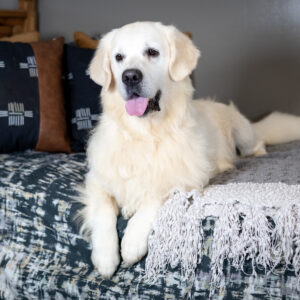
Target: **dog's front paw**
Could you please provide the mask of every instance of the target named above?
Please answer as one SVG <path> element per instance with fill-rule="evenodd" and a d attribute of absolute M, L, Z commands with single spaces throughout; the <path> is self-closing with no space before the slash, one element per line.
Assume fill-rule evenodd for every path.
<path fill-rule="evenodd" d="M 139 261 L 142 257 L 146 255 L 148 246 L 146 241 L 142 241 L 144 242 L 137 240 L 123 239 L 122 242 L 122 256 L 123 260 L 127 266 L 129 266 Z"/>
<path fill-rule="evenodd" d="M 141 259 L 142 257 L 146 255 L 148 248 L 148 236 L 144 234 L 137 234 L 135 235 L 129 232 L 126 232 L 123 239 L 122 240 L 121 247 L 121 251 L 123 260 L 127 266 L 131 265 L 135 263 Z"/>
<path fill-rule="evenodd" d="M 101 276 L 105 278 L 109 278 L 113 275 L 117 268 L 120 262 L 120 258 L 119 253 L 115 253 L 103 251 L 97 251 L 96 249 L 92 251 L 92 253 L 91 260 L 98 271 L 101 275 Z"/>

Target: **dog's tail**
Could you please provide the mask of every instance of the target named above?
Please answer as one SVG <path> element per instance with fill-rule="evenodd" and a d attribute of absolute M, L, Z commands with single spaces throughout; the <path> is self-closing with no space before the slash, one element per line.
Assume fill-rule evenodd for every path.
<path fill-rule="evenodd" d="M 260 121 L 252 124 L 253 127 L 256 133 L 258 138 L 262 140 L 266 145 L 271 145 L 289 142 L 297 140 L 300 140 L 300 117 L 288 114 L 286 113 L 274 112 L 269 115 Z"/>

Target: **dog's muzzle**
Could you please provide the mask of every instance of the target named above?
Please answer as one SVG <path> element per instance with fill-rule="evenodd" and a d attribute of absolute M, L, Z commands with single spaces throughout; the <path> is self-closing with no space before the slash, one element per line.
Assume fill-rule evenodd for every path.
<path fill-rule="evenodd" d="M 141 87 L 141 83 L 143 79 L 143 75 L 141 71 L 137 69 L 128 69 L 123 72 L 122 77 L 122 81 L 126 88 L 126 91 L 129 96 L 126 102 L 125 107 L 128 114 L 132 116 L 137 116 L 139 117 L 144 116 L 153 111 L 160 111 L 159 102 L 161 95 L 160 89 L 153 98 L 148 98 L 144 97 Z"/>

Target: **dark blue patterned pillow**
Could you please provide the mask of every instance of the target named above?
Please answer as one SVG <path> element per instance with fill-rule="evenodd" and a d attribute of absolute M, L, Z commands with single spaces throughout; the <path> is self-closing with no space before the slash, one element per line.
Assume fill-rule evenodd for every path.
<path fill-rule="evenodd" d="M 39 109 L 39 97 L 38 82 L 36 68 L 36 63 L 32 47 L 28 44 L 16 44 L 4 42 L 0 44 L 0 125 L 1 131 L 0 152 L 11 152 L 17 150 L 32 149 L 37 142 L 38 136 L 39 120 L 40 116 Z"/>
<path fill-rule="evenodd" d="M 68 113 L 68 124 L 70 129 L 71 143 L 72 151 L 77 152 L 85 151 L 90 130 L 95 126 L 99 118 L 99 116 L 102 111 L 100 100 L 101 87 L 93 82 L 90 78 L 88 70 L 89 64 L 94 54 L 94 50 L 76 47 L 71 45 L 65 45 L 65 82 Z"/>

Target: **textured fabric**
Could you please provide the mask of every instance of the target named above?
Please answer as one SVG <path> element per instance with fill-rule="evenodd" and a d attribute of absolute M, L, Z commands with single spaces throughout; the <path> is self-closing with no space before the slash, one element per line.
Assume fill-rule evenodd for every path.
<path fill-rule="evenodd" d="M 4 42 L 0 42 L 0 133 L 0 153 L 29 149 L 33 149 L 37 142 L 39 131 L 40 116 L 38 84 L 36 63 L 33 51 L 30 44 Z"/>
<path fill-rule="evenodd" d="M 144 281 L 145 259 L 130 268 L 125 268 L 122 263 L 117 272 L 110 280 L 102 279 L 94 269 L 90 259 L 90 244 L 78 235 L 78 227 L 73 218 L 81 206 L 72 200 L 75 194 L 75 187 L 83 181 L 86 170 L 85 155 L 81 153 L 73 154 L 50 154 L 30 152 L 0 155 L 0 299 L 188 299 L 209 299 L 211 274 L 212 244 L 216 218 L 208 217 L 202 223 L 204 239 L 202 260 L 197 267 L 197 279 L 193 281 L 183 281 L 180 267 L 173 268 L 169 267 L 164 275 L 159 275 L 158 281 L 151 285 Z M 251 276 L 251 262 L 247 261 L 242 272 L 225 263 L 223 267 L 224 275 L 221 280 L 222 288 L 217 289 L 211 299 L 299 299 L 299 293 L 296 288 L 297 280 L 293 272 L 284 270 L 280 264 L 273 273 L 267 276 L 263 270 L 257 270 L 257 277 Z M 249 158 L 241 160 L 236 170 L 223 176 L 222 181 L 226 183 L 226 177 L 234 183 L 234 178 L 245 178 L 252 173 L 252 169 L 267 173 L 269 168 L 262 170 L 259 166 L 268 160 L 267 166 L 281 164 L 281 173 L 289 174 L 290 164 L 299 154 L 300 142 L 270 148 L 271 153 L 263 158 Z M 118 222 L 119 237 L 123 235 L 126 222 L 121 217 Z M 249 164 L 249 168 L 241 167 L 245 164 Z M 261 174 L 261 178 L 270 176 Z"/>
<path fill-rule="evenodd" d="M 264 156 L 253 158 L 254 157 L 243 158 L 237 162 L 235 170 L 222 173 L 211 180 L 210 184 L 224 184 L 236 182 L 251 182 L 253 183 L 280 182 L 292 185 L 300 184 L 300 142 L 294 142 L 270 147 L 269 153 Z"/>
<path fill-rule="evenodd" d="M 89 64 L 94 54 L 94 50 L 90 49 L 84 49 L 69 45 L 65 45 L 64 66 L 66 75 L 65 82 L 67 109 L 68 107 L 68 126 L 70 127 L 71 143 L 72 151 L 76 152 L 85 151 L 90 130 L 94 127 L 98 120 L 102 110 L 100 100 L 101 87 L 95 83 L 90 79 L 88 70 Z"/>
<path fill-rule="evenodd" d="M 153 230 L 149 237 L 148 248 L 148 253 L 146 261 L 146 278 L 151 282 L 155 281 L 159 273 L 164 273 L 168 265 L 175 267 L 181 265 L 183 277 L 190 280 L 195 279 L 197 264 L 202 261 L 203 243 L 203 232 L 202 223 L 210 216 L 217 217 L 214 229 L 211 260 L 212 290 L 219 285 L 223 275 L 223 266 L 226 261 L 238 270 L 243 270 L 246 261 L 251 260 L 252 269 L 250 275 L 255 276 L 258 268 L 264 270 L 267 274 L 274 271 L 278 265 L 294 271 L 297 278 L 297 287 L 300 293 L 300 185 L 288 185 L 280 182 L 274 183 L 248 183 L 231 183 L 223 185 L 210 185 L 201 194 L 196 190 L 189 192 L 176 190 L 161 208 L 153 225 Z"/>
<path fill-rule="evenodd" d="M 7 153 L 15 151 L 20 151 L 28 149 L 34 149 L 42 151 L 63 152 L 70 152 L 70 144 L 68 139 L 67 132 L 62 85 L 62 66 L 63 38 L 58 40 L 38 42 L 30 44 L 24 43 L 20 43 L 0 42 L 0 126 L 1 130 L 0 141 L 0 153 Z"/>

